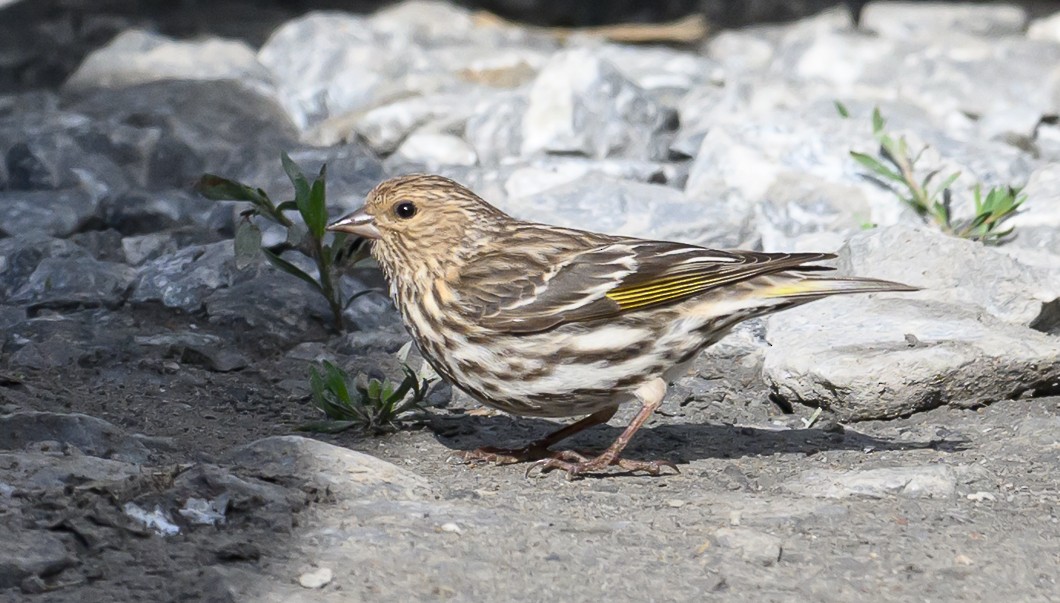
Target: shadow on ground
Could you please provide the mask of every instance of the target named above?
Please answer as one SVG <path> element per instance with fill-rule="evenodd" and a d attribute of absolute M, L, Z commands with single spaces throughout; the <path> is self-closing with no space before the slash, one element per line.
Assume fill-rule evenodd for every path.
<path fill-rule="evenodd" d="M 679 465 L 706 459 L 725 459 L 786 454 L 812 455 L 830 450 L 859 450 L 867 453 L 888 451 L 931 450 L 954 452 L 966 449 L 968 442 L 959 438 L 941 438 L 917 441 L 898 441 L 870 436 L 848 428 L 828 429 L 774 429 L 746 426 L 688 423 L 669 423 L 640 429 L 627 449 L 625 456 L 632 458 L 667 460 Z M 519 447 L 556 429 L 561 423 L 540 419 L 518 418 L 503 415 L 484 417 L 466 416 L 434 417 L 429 424 L 438 442 L 457 453 L 486 446 Z M 582 451 L 601 451 L 623 432 L 624 426 L 605 425 L 592 428 L 558 445 L 554 449 L 566 447 Z"/>

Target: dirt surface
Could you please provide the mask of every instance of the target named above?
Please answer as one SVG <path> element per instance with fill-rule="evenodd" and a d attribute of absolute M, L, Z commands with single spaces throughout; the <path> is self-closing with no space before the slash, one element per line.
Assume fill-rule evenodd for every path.
<path fill-rule="evenodd" d="M 569 481 L 559 474 L 525 477 L 523 466 L 465 466 L 450 459 L 455 450 L 523 442 L 548 430 L 547 421 L 481 415 L 462 408 L 436 409 L 421 427 L 378 438 L 349 432 L 320 439 L 381 458 L 429 480 L 438 505 L 459 505 L 467 515 L 458 544 L 432 545 L 438 534 L 408 534 L 391 525 L 381 540 L 364 543 L 372 565 L 338 568 L 329 589 L 342 600 L 421 598 L 463 600 L 493 598 L 593 600 L 605 595 L 622 600 L 704 599 L 710 592 L 731 600 L 1060 601 L 1060 398 L 1001 401 L 977 410 L 941 409 L 894 421 L 803 427 L 811 409 L 797 408 L 789 415 L 770 402 L 764 388 L 733 377 L 687 399 L 677 385 L 663 408 L 631 444 L 629 457 L 673 460 L 681 472 L 660 477 L 614 474 Z M 229 479 L 210 466 L 239 446 L 270 435 L 288 434 L 318 414 L 295 386 L 305 381 L 306 363 L 246 348 L 253 367 L 223 374 L 161 356 L 96 358 L 62 371 L 6 371 L 0 387 L 0 407 L 4 412 L 33 410 L 89 414 L 146 437 L 153 454 L 138 476 L 121 484 L 84 485 L 48 491 L 23 504 L 23 525 L 65 539 L 73 553 L 49 579 L 0 592 L 0 601 L 146 601 L 251 600 L 231 591 L 218 567 L 244 574 L 297 575 L 306 568 L 305 549 L 290 545 L 300 532 L 313 530 L 314 513 L 338 501 L 308 484 L 276 482 L 287 489 L 275 497 L 235 494 L 224 527 L 203 527 L 165 538 L 132 524 L 120 509 L 126 500 Z M 615 437 L 635 409 L 627 408 L 607 426 L 594 429 L 570 443 L 576 448 L 599 449 Z M 149 311 L 136 320 L 146 330 L 194 319 Z M 708 375 L 723 368 L 700 363 L 699 372 Z"/>

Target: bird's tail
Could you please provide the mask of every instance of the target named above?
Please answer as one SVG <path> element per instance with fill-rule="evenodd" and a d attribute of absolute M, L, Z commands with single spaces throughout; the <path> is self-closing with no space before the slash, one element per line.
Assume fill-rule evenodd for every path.
<path fill-rule="evenodd" d="M 758 287 L 754 296 L 763 299 L 790 300 L 803 300 L 808 301 L 822 297 L 840 294 L 883 292 L 905 292 L 918 291 L 919 288 L 896 282 L 877 279 L 852 277 L 828 277 L 807 276 L 800 278 L 777 278 L 774 282 Z"/>

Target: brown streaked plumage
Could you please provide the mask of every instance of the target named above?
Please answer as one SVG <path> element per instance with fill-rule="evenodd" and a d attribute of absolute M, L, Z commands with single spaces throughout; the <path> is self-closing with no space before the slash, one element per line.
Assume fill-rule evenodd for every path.
<path fill-rule="evenodd" d="M 667 384 L 681 374 L 695 356 L 742 321 L 834 294 L 915 290 L 908 286 L 880 280 L 822 276 L 829 268 L 811 264 L 834 256 L 821 253 L 788 254 L 714 250 L 681 243 L 643 240 L 525 222 L 508 216 L 456 182 L 439 176 L 413 175 L 381 182 L 368 196 L 364 207 L 328 227 L 372 239 L 372 252 L 389 280 L 391 295 L 421 352 L 444 378 L 484 404 L 518 415 L 550 417 L 589 416 L 523 448 L 514 450 L 484 449 L 468 453 L 467 458 L 506 461 L 537 460 L 542 470 L 561 468 L 570 476 L 613 466 L 656 473 L 670 462 L 627 460 L 618 456 L 634 433 L 661 403 Z M 636 399 L 642 403 L 642 410 L 626 430 L 603 454 L 590 459 L 572 451 L 551 451 L 548 447 L 581 430 L 609 420 L 620 404 Z"/>

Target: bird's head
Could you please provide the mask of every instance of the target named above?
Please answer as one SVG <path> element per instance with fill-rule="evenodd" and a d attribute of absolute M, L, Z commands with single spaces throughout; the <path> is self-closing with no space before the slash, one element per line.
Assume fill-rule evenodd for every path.
<path fill-rule="evenodd" d="M 380 183 L 368 195 L 363 207 L 329 225 L 328 230 L 351 234 L 373 240 L 373 253 L 388 272 L 395 268 L 417 268 L 433 262 L 453 263 L 480 245 L 499 224 L 509 218 L 465 187 L 445 177 L 433 175 L 413 175 L 393 178 Z"/>

